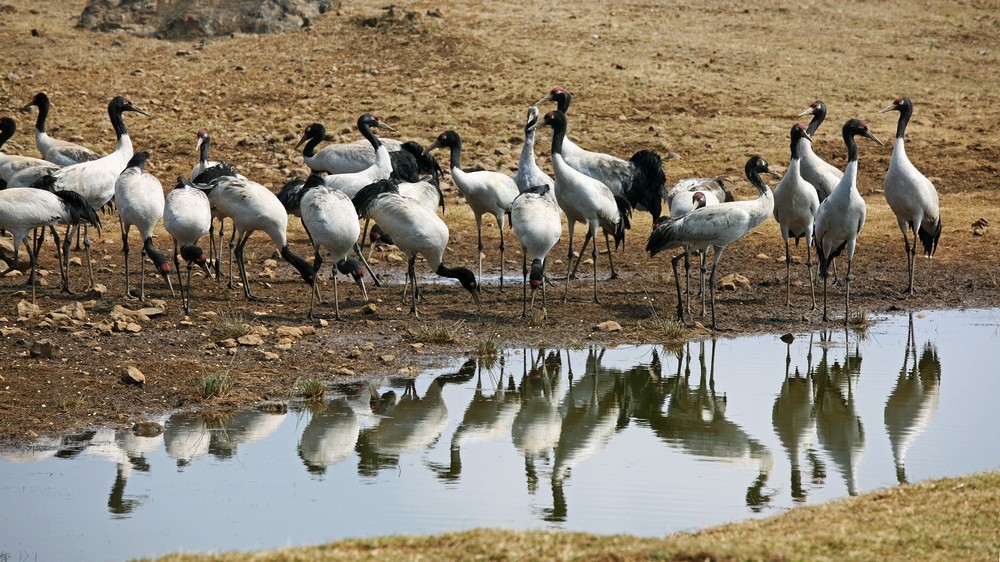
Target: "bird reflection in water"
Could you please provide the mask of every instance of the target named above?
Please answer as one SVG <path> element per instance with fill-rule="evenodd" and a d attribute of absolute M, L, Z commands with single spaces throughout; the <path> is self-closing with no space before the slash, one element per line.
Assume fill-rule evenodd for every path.
<path fill-rule="evenodd" d="M 858 495 L 857 469 L 865 446 L 864 426 L 856 410 L 854 394 L 860 375 L 861 361 L 860 347 L 856 344 L 853 353 L 850 349 L 850 340 L 845 330 L 845 356 L 843 364 L 835 360 L 831 365 L 828 358 L 829 350 L 837 344 L 832 340 L 831 333 L 825 331 L 820 334 L 821 357 L 814 374 L 816 419 L 818 440 L 844 477 L 849 495 Z"/>
<path fill-rule="evenodd" d="M 917 437 L 926 429 L 937 410 L 938 405 L 941 373 L 941 364 L 936 347 L 931 341 L 925 342 L 918 360 L 914 329 L 913 313 L 909 314 L 908 335 L 903 364 L 894 387 L 887 400 L 884 411 L 885 426 L 891 445 L 895 466 L 897 479 L 900 484 L 906 483 L 905 458 L 908 450 Z"/>
<path fill-rule="evenodd" d="M 790 374 L 792 337 L 787 340 L 785 372 L 780 392 L 776 398 L 772 410 L 772 425 L 778 438 L 788 455 L 791 469 L 791 496 L 796 503 L 803 503 L 806 499 L 806 492 L 802 485 L 801 462 L 803 454 L 814 453 L 811 446 L 816 424 L 813 403 L 812 366 L 812 350 L 813 336 L 810 335 L 809 350 L 807 356 L 806 372 L 802 373 L 797 365 Z M 816 459 L 815 453 L 810 457 Z"/>

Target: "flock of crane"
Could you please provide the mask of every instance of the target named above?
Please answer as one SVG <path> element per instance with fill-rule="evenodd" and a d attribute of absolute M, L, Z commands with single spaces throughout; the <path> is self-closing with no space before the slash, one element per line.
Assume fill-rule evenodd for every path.
<path fill-rule="evenodd" d="M 584 150 L 567 137 L 570 92 L 558 86 L 529 107 L 517 174 L 462 170 L 462 138 L 454 131 L 442 132 L 429 147 L 377 137 L 372 129 L 394 130 L 373 114 L 362 114 L 356 124 L 363 138 L 350 144 L 330 144 L 318 150 L 327 133 L 320 123 L 309 124 L 299 142 L 310 177 L 289 181 L 278 194 L 240 174 L 232 164 L 208 160 L 210 137 L 206 130 L 197 131 L 198 160 L 189 179 L 181 177 L 165 197 L 160 181 L 144 170 L 149 152 L 135 152 L 123 118 L 125 111 L 149 115 L 120 95 L 109 102 L 108 113 L 118 140 L 114 151 L 102 157 L 86 148 L 50 137 L 45 131 L 50 99 L 41 92 L 27 105 L 39 108 L 34 135 L 43 159 L 0 153 L 0 228 L 13 234 L 14 257 L 4 276 L 17 267 L 22 243 L 32 260 L 29 280 L 34 301 L 37 256 L 48 230 L 54 238 L 63 292 L 69 292 L 69 244 L 82 225 L 91 286 L 94 282 L 88 227 L 102 228 L 97 211 L 110 205 L 118 210 L 125 258 L 126 296 L 130 294 L 129 231 L 135 225 L 143 241 L 138 299 L 144 299 L 146 255 L 173 292 L 168 259 L 153 246 L 153 231 L 160 219 L 174 242 L 174 266 L 185 312 L 190 314 L 192 266 L 219 278 L 224 219 L 231 220 L 229 287 L 233 288 L 232 261 L 235 256 L 246 300 L 255 300 L 247 275 L 243 251 L 252 232 L 263 230 L 311 289 L 309 317 L 313 317 L 324 250 L 332 256 L 335 318 L 340 319 L 338 272 L 353 277 L 366 301 L 365 270 L 378 282 L 357 242 L 363 233 L 358 218 L 374 221 L 370 238 L 393 243 L 409 259 L 403 296 L 416 316 L 419 294 L 414 267 L 419 254 L 436 274 L 458 280 L 478 306 L 483 255 L 482 215 L 494 215 L 500 236 L 500 291 L 504 284 L 503 267 L 507 219 L 523 251 L 523 317 L 535 306 L 536 291 L 541 287 L 543 316 L 547 316 L 545 263 L 562 232 L 562 215 L 566 216 L 569 238 L 563 301 L 587 247 L 592 241 L 593 299 L 598 302 L 598 229 L 603 231 L 612 278 L 617 277 L 610 244 L 623 242 L 633 210 L 650 212 L 654 224 L 645 249 L 652 255 L 671 249 L 683 250 L 671 260 L 677 291 L 677 316 L 682 322 L 690 311 L 690 255 L 701 256 L 702 311 L 704 315 L 707 250 L 713 251 L 709 284 L 712 329 L 718 329 L 715 313 L 716 270 L 725 248 L 773 215 L 779 224 L 786 251 L 786 305 L 791 303 L 791 252 L 788 239 L 805 239 L 812 306 L 816 310 L 812 254 L 815 249 L 823 282 L 823 320 L 827 322 L 827 282 L 834 259 L 846 249 L 845 324 L 850 317 L 850 290 L 855 243 L 865 221 L 866 203 L 857 190 L 858 152 L 855 136 L 881 143 L 861 120 L 849 119 L 841 129 L 849 158 L 844 173 L 812 152 L 811 139 L 826 116 L 826 105 L 818 100 L 799 116 L 813 115 L 808 128 L 797 122 L 790 130 L 791 162 L 773 192 L 760 175 L 777 175 L 760 155 L 749 158 L 744 173 L 760 194 L 754 200 L 736 201 L 718 178 L 684 178 L 668 191 L 659 155 L 641 149 L 628 160 Z M 908 292 L 913 293 L 917 238 L 928 258 L 935 252 L 941 229 L 938 196 L 933 184 L 906 158 L 903 137 L 914 107 L 908 98 L 899 98 L 881 112 L 899 111 L 895 142 L 883 192 L 902 232 L 908 264 Z M 478 272 L 443 264 L 449 229 L 435 210 L 445 207 L 440 185 L 441 168 L 430 153 L 439 148 L 450 149 L 450 177 L 475 215 L 478 239 Z M 314 247 L 313 264 L 294 254 L 287 244 L 288 215 L 298 215 Z M 535 160 L 535 132 L 540 124 L 552 129 L 552 177 L 540 169 Z M 0 147 L 16 133 L 13 119 L 0 118 Z M 588 229 L 574 265 L 573 235 L 576 222 Z M 687 273 L 686 298 L 682 298 L 678 264 L 683 258 Z M 541 117 L 538 105 L 555 101 L 557 108 Z M 187 281 L 181 279 L 180 258 L 187 262 Z M 55 224 L 67 224 L 61 244 Z M 209 255 L 198 245 L 209 234 Z M 221 220 L 217 244 L 213 220 Z M 664 199 L 670 212 L 661 213 Z"/>

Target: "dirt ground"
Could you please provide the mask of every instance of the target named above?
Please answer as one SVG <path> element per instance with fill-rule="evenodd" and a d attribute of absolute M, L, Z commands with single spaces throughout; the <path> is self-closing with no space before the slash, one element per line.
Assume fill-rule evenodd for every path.
<path fill-rule="evenodd" d="M 464 166 L 515 172 L 526 107 L 559 84 L 574 93 L 569 133 L 581 146 L 626 157 L 644 147 L 663 154 L 668 183 L 690 176 L 728 176 L 735 182 L 737 198 L 753 197 L 753 188 L 740 178 L 746 158 L 757 152 L 782 171 L 788 160 L 788 128 L 814 99 L 825 99 L 831 114 L 813 142 L 818 153 L 842 168 L 847 158 L 838 128 L 849 117 L 865 118 L 886 147 L 861 141 L 859 186 L 869 205 L 854 267 L 852 306 L 874 312 L 998 305 L 997 185 L 1000 156 L 998 70 L 1000 7 L 996 2 L 813 3 L 716 1 L 691 3 L 599 2 L 569 5 L 547 2 L 404 2 L 389 12 L 380 2 L 352 2 L 295 33 L 182 43 L 74 30 L 81 2 L 22 2 L 0 1 L 0 34 L 7 74 L 0 84 L 0 111 L 15 118 L 20 129 L 4 151 L 37 155 L 31 134 L 34 114 L 18 111 L 40 90 L 53 100 L 48 133 L 108 152 L 114 140 L 105 109 L 110 97 L 123 93 L 152 116 L 125 116 L 134 145 L 153 152 L 149 168 L 168 188 L 195 163 L 195 130 L 212 131 L 212 158 L 225 159 L 275 192 L 287 178 L 307 172 L 294 145 L 309 122 L 324 122 L 335 143 L 357 139 L 353 124 L 360 112 L 376 111 L 399 131 L 398 137 L 428 144 L 444 129 L 457 129 L 465 138 Z M 561 303 L 567 237 L 556 246 L 550 267 L 549 318 L 521 318 L 520 248 L 508 233 L 504 293 L 498 291 L 497 225 L 485 227 L 486 253 L 482 312 L 458 285 L 424 284 L 419 321 L 398 304 L 404 265 L 397 252 L 376 250 L 374 265 L 385 286 L 367 288 L 377 310 L 363 315 L 359 292 L 350 282 L 341 284 L 346 322 L 332 320 L 332 304 L 323 304 L 320 322 L 306 319 L 309 291 L 288 263 L 266 266 L 275 249 L 264 234 L 255 234 L 248 251 L 253 289 L 265 302 L 245 303 L 241 291 L 199 276 L 194 281 L 194 307 L 202 313 L 187 318 L 160 278 L 147 277 L 147 304 L 125 299 L 120 230 L 111 215 L 93 249 L 97 281 L 108 288 L 101 297 L 59 294 L 53 252 L 42 252 L 41 267 L 51 271 L 40 289 L 36 316 L 19 314 L 26 276 L 0 278 L 0 444 L 19 444 L 41 435 L 100 424 L 126 425 L 177 407 L 234 407 L 294 397 L 302 380 L 407 372 L 472 352 L 487 338 L 507 347 L 661 342 L 668 336 L 660 323 L 674 316 L 675 296 L 668 255 L 651 259 L 642 251 L 651 228 L 650 216 L 637 213 L 625 249 L 614 256 L 621 278 L 609 281 L 604 255 L 599 262 L 601 304 L 592 303 L 589 268 L 571 286 L 569 303 Z M 776 223 L 770 220 L 725 251 L 719 274 L 741 273 L 751 286 L 718 293 L 718 315 L 725 336 L 753 332 L 801 332 L 822 326 L 820 313 L 810 310 L 804 266 L 796 266 L 792 307 L 785 307 L 783 248 Z M 901 94 L 916 104 L 907 140 L 907 155 L 937 184 L 945 225 L 936 257 L 917 263 L 917 295 L 904 296 L 905 260 L 897 226 L 880 191 L 898 114 L 875 114 Z M 446 262 L 475 269 L 476 224 L 447 176 L 444 182 L 451 239 Z M 225 347 L 233 324 L 250 325 L 263 343 Z M 203 398 L 203 378 L 225 371 L 230 385 L 222 397 Z M 301 256 L 312 255 L 304 232 L 295 218 L 289 226 L 290 247 Z M 61 355 L 50 359 L 30 357 L 33 342 L 52 339 Z M 831 287 L 832 323 L 843 321 L 843 287 Z M 138 367 L 147 379 L 141 388 L 120 380 L 128 365 Z M 537 148 L 540 164 L 548 170 L 549 133 L 541 132 Z M 121 311 L 159 305 L 166 314 L 144 318 Z M 115 331 L 112 322 L 124 314 L 140 331 Z M 86 266 L 72 268 L 72 287 L 83 290 Z M 599 332 L 594 326 L 609 319 L 621 324 L 621 332 Z M 995 223 L 976 236 L 971 224 L 982 217 Z M 159 228 L 155 245 L 168 251 L 171 238 Z M 323 295 L 330 299 L 333 285 L 324 266 Z M 691 325 L 683 337 L 705 337 L 709 332 Z M 68 306 L 69 318 L 49 314 Z"/>

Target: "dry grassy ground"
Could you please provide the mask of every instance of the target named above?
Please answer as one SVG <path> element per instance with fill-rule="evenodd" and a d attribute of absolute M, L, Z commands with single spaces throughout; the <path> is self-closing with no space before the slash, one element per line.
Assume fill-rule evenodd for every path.
<path fill-rule="evenodd" d="M 879 190 L 892 150 L 862 143 L 859 187 L 868 200 L 868 222 L 860 238 L 851 301 L 869 312 L 997 304 L 997 228 L 973 237 L 972 221 L 997 218 L 996 190 L 1000 143 L 994 127 L 1000 110 L 996 81 L 1000 20 L 996 2 L 817 3 L 720 1 L 704 3 L 593 2 L 573 6 L 539 2 L 470 2 L 459 5 L 411 2 L 389 14 L 376 2 L 346 2 L 342 12 L 318 18 L 310 28 L 279 36 L 235 37 L 194 44 L 75 31 L 79 2 L 5 2 L 0 4 L 0 35 L 8 71 L 0 86 L 0 112 L 15 117 L 21 129 L 5 150 L 33 155 L 32 116 L 17 111 L 42 89 L 53 99 L 49 133 L 110 152 L 113 138 L 104 107 L 113 94 L 126 94 L 152 116 L 126 116 L 135 148 L 153 150 L 150 168 L 168 188 L 195 163 L 194 131 L 211 129 L 214 158 L 225 159 L 275 191 L 287 177 L 306 173 L 294 146 L 308 122 L 322 121 L 337 142 L 357 138 L 351 126 L 362 111 L 376 111 L 397 129 L 400 137 L 428 143 L 446 128 L 458 130 L 465 139 L 464 165 L 514 172 L 526 107 L 556 84 L 575 92 L 569 133 L 582 146 L 626 157 L 642 147 L 680 156 L 664 163 L 669 182 L 688 176 L 739 176 L 748 156 L 757 152 L 779 167 L 788 163 L 787 132 L 796 115 L 819 97 L 827 102 L 831 115 L 814 140 L 817 152 L 841 167 L 846 159 L 838 128 L 849 117 L 866 118 L 876 135 L 891 144 L 896 114 L 875 115 L 896 96 L 909 95 L 917 107 L 908 131 L 908 156 L 937 183 L 945 228 L 936 258 L 917 264 L 918 295 L 903 298 L 905 262 L 897 226 Z M 641 251 L 650 230 L 649 216 L 636 217 L 626 249 L 615 256 L 622 278 L 601 283 L 603 304 L 591 304 L 586 274 L 571 287 L 569 304 L 549 303 L 550 320 L 520 319 L 520 286 L 497 293 L 497 227 L 487 227 L 485 310 L 477 314 L 467 294 L 452 285 L 428 287 L 419 322 L 397 305 L 403 265 L 384 254 L 377 261 L 388 285 L 371 292 L 379 311 L 362 317 L 357 292 L 347 288 L 347 322 L 318 326 L 315 334 L 280 342 L 277 327 L 307 325 L 308 291 L 288 264 L 278 263 L 273 280 L 260 274 L 274 247 L 260 233 L 249 249 L 254 290 L 268 301 L 245 304 L 240 291 L 197 278 L 194 307 L 209 314 L 185 319 L 159 279 L 150 276 L 147 292 L 166 301 L 167 314 L 145 322 L 138 334 L 104 333 L 98 328 L 116 305 L 139 306 L 123 299 L 120 235 L 112 217 L 94 248 L 98 279 L 110 291 L 88 304 L 86 320 L 59 328 L 40 325 L 41 319 L 17 320 L 24 277 L 0 279 L 0 326 L 6 330 L 0 354 L 0 438 L 8 442 L 83 424 L 132 422 L 151 412 L 182 406 L 243 404 L 292 394 L 302 378 L 408 370 L 472 349 L 487 336 L 506 344 L 571 345 L 586 341 L 653 342 L 665 337 L 659 321 L 671 316 L 674 289 L 667 258 L 650 259 Z M 782 249 L 775 222 L 769 221 L 725 252 L 720 271 L 744 273 L 753 287 L 719 295 L 720 324 L 737 332 L 807 330 L 820 323 L 800 285 L 791 308 L 784 307 Z M 448 179 L 449 263 L 474 267 L 475 223 Z M 249 324 L 265 333 L 263 346 L 233 350 L 217 347 L 224 321 Z M 229 370 L 231 386 L 223 398 L 203 399 L 202 377 Z M 61 295 L 50 286 L 41 289 L 41 314 L 89 297 Z M 50 337 L 62 348 L 61 360 L 28 358 L 31 342 Z M 126 365 L 137 365 L 149 378 L 143 389 L 118 382 Z M 296 253 L 310 255 L 302 227 L 292 220 L 289 239 Z M 510 237 L 506 277 L 518 280 L 521 259 Z M 594 333 L 593 325 L 615 319 L 624 329 L 614 334 Z M 842 289 L 832 292 L 833 318 L 841 319 Z M 72 286 L 83 287 L 86 268 L 75 267 Z M 438 343 L 434 329 L 447 331 L 454 341 Z M 741 182 L 736 195 L 752 197 L 750 184 Z M 155 244 L 168 249 L 169 237 L 160 230 Z M 538 150 L 546 154 L 550 136 L 542 133 Z M 54 259 L 45 253 L 42 266 L 54 270 Z M 554 256 L 565 257 L 565 236 Z"/>

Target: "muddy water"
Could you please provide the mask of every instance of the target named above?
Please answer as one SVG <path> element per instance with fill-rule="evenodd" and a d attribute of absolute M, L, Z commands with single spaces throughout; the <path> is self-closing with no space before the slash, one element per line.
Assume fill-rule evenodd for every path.
<path fill-rule="evenodd" d="M 648 346 L 574 350 L 507 349 L 493 364 L 469 360 L 410 380 L 385 380 L 334 387 L 321 405 L 292 405 L 286 413 L 244 412 L 219 417 L 180 412 L 163 418 L 164 434 L 151 438 L 103 428 L 40 443 L 29 450 L 4 452 L 0 464 L 0 557 L 36 560 L 114 560 L 183 550 L 206 551 L 259 549 L 395 533 L 428 533 L 477 527 L 546 528 L 655 536 L 768 514 L 910 481 L 1000 468 L 1000 450 L 992 436 L 1000 420 L 993 398 L 1000 393 L 999 310 L 932 312 L 908 316 L 883 317 L 863 336 L 841 331 L 798 334 L 789 345 L 774 335 L 702 341 L 674 347 Z"/>

